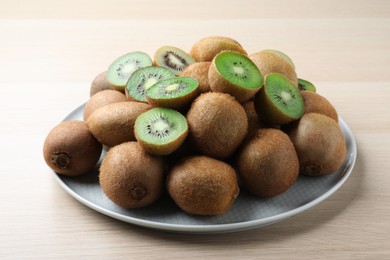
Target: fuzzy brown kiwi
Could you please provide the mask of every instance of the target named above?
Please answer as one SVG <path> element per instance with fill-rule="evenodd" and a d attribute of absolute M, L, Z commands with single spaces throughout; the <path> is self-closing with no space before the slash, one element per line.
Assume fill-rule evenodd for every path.
<path fill-rule="evenodd" d="M 205 155 L 219 159 L 226 159 L 234 152 L 241 143 L 246 135 L 248 128 L 248 120 L 243 107 L 230 95 L 223 93 L 206 92 L 200 95 L 193 103 L 186 116 L 189 128 L 189 141 L 197 150 Z"/>
<path fill-rule="evenodd" d="M 264 77 L 265 77 L 270 73 L 279 73 L 283 75 L 289 79 L 295 86 L 298 86 L 298 80 L 296 72 L 292 62 L 290 62 L 284 57 L 277 52 L 270 50 L 265 50 L 258 52 L 251 55 L 249 57 L 257 66 Z"/>
<path fill-rule="evenodd" d="M 302 93 L 301 94 L 304 102 L 305 109 L 305 113 L 309 113 L 311 112 L 323 114 L 333 119 L 337 122 L 338 122 L 338 114 L 335 108 L 329 101 L 329 100 L 322 96 L 314 92 L 305 90 L 300 92 Z"/>
<path fill-rule="evenodd" d="M 271 197 L 279 195 L 288 190 L 295 182 L 299 174 L 299 161 L 293 145 L 288 136 L 280 130 L 269 128 L 264 128 L 258 130 L 254 136 L 239 151 L 237 159 L 237 168 L 242 181 L 245 187 L 253 194 L 260 197 Z"/>
<path fill-rule="evenodd" d="M 196 78 L 199 83 L 199 89 L 200 93 L 208 92 L 211 91 L 208 79 L 208 73 L 211 62 L 197 62 L 188 66 L 180 75 L 181 76 L 186 76 Z"/>
<path fill-rule="evenodd" d="M 288 132 L 296 150 L 299 160 L 300 168 L 300 172 L 306 175 L 317 176 L 330 174 L 336 171 L 340 168 L 346 157 L 346 141 L 341 129 L 336 121 L 327 116 L 316 113 L 308 113 L 303 115 L 303 117 L 290 128 Z"/>
<path fill-rule="evenodd" d="M 196 156 L 183 159 L 171 169 L 167 178 L 167 188 L 171 197 L 180 208 L 188 214 L 201 215 L 219 215 L 228 211 L 231 207 L 239 193 L 239 188 L 235 170 L 228 164 L 224 162 L 204 156 Z"/>
<path fill-rule="evenodd" d="M 96 139 L 89 130 L 85 122 L 76 120 L 70 120 L 62 122 L 53 128 L 46 137 L 43 148 L 43 153 L 46 164 L 54 171 L 59 174 L 70 176 L 77 176 L 90 171 L 95 167 L 100 157 L 102 150 L 102 146 Z"/>
<path fill-rule="evenodd" d="M 191 49 L 190 54 L 197 62 L 207 61 L 211 61 L 216 55 L 222 51 L 232 51 L 247 55 L 247 53 L 237 41 L 228 37 L 218 36 L 210 36 L 202 39 L 197 42 L 193 45 Z"/>
<path fill-rule="evenodd" d="M 158 200 L 162 192 L 164 184 L 164 161 L 159 157 L 150 156 L 137 142 L 125 142 L 110 149 L 104 158 L 100 167 L 99 180 L 100 185 L 103 191 L 111 201 L 123 208 L 138 208 L 147 206 Z"/>
<path fill-rule="evenodd" d="M 267 127 L 266 124 L 261 121 L 255 109 L 253 100 L 249 100 L 242 104 L 248 119 L 248 131 L 245 139 L 249 139 L 256 133 L 258 129 Z"/>
<path fill-rule="evenodd" d="M 107 71 L 102 71 L 104 72 L 99 73 L 93 80 L 91 84 L 90 91 L 90 97 L 91 97 L 95 94 L 103 90 L 114 90 L 113 86 L 108 82 L 107 77 Z"/>
<path fill-rule="evenodd" d="M 97 109 L 90 115 L 86 122 L 93 135 L 103 144 L 109 147 L 117 145 L 124 142 L 135 140 L 134 127 L 135 122 L 138 116 L 152 107 L 148 104 L 139 102 L 125 101 L 123 102 L 112 103 Z"/>
<path fill-rule="evenodd" d="M 118 91 L 114 90 L 104 90 L 99 92 L 92 96 L 86 104 L 84 108 L 83 113 L 84 120 L 87 120 L 90 115 L 97 109 L 108 104 L 118 102 L 122 102 L 127 100 L 125 95 L 122 93 Z"/>

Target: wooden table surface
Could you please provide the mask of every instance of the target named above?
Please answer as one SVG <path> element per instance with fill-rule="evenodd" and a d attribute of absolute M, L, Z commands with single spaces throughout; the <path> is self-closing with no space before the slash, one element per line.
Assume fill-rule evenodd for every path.
<path fill-rule="evenodd" d="M 85 0 L 51 1 L 47 0 L 21 1 L 2 0 L 0 6 L 0 143 L 0 197 L 1 203 L 0 226 L 0 258 L 5 259 L 72 259 L 224 259 L 390 259 L 390 110 L 388 105 L 390 97 L 390 2 L 385 0 L 274 1 L 255 0 L 241 1 L 185 1 L 171 0 L 165 1 Z M 264 49 L 278 49 L 288 54 L 296 65 L 298 75 L 315 83 L 320 93 L 332 102 L 354 133 L 358 148 L 358 159 L 352 174 L 345 184 L 333 195 L 312 209 L 280 223 L 244 232 L 209 235 L 184 235 L 159 232 L 121 222 L 96 212 L 75 200 L 58 185 L 43 160 L 42 147 L 47 133 L 71 111 L 88 100 L 90 84 L 95 75 L 106 69 L 115 58 L 129 51 L 142 50 L 152 55 L 161 45 L 174 45 L 188 51 L 194 42 L 208 35 L 224 35 L 237 39 L 249 53 Z"/>

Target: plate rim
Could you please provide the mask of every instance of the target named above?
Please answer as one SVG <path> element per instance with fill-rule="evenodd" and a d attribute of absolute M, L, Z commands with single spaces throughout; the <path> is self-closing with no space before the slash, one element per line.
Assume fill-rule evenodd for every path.
<path fill-rule="evenodd" d="M 311 201 L 293 209 L 282 213 L 264 218 L 240 222 L 219 224 L 202 225 L 186 224 L 171 224 L 142 219 L 121 214 L 97 205 L 81 196 L 67 185 L 61 178 L 60 175 L 51 170 L 52 175 L 54 175 L 55 179 L 65 191 L 75 199 L 86 206 L 100 213 L 118 220 L 135 225 L 162 231 L 178 233 L 203 234 L 224 233 L 236 232 L 253 229 L 273 224 L 282 221 L 299 214 L 317 205 L 321 202 L 325 200 L 333 194 L 344 184 L 351 174 L 354 168 L 357 158 L 357 147 L 354 134 L 344 120 L 339 115 L 339 124 L 349 135 L 350 143 L 352 154 L 349 158 L 344 167 L 344 171 L 340 173 L 342 175 L 335 185 L 334 185 L 322 195 Z M 70 120 L 75 113 L 84 107 L 86 103 L 84 103 L 68 114 L 62 121 Z"/>

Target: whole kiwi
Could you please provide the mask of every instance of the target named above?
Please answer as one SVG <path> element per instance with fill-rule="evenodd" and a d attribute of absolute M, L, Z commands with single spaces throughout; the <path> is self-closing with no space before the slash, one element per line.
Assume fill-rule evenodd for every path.
<path fill-rule="evenodd" d="M 199 91 L 202 93 L 211 91 L 209 82 L 208 77 L 208 73 L 211 62 L 197 62 L 192 64 L 191 64 L 186 68 L 184 70 L 180 75 L 181 76 L 185 76 L 192 77 L 198 80 L 199 84 Z"/>
<path fill-rule="evenodd" d="M 297 122 L 292 125 L 289 129 L 288 132 L 296 150 L 299 160 L 301 174 L 315 176 L 331 174 L 340 168 L 346 157 L 346 141 L 341 129 L 336 121 L 329 117 L 318 113 L 307 113 Z"/>
<path fill-rule="evenodd" d="M 257 66 L 264 77 L 265 77 L 270 73 L 279 73 L 283 75 L 289 79 L 295 86 L 298 86 L 298 80 L 296 72 L 293 63 L 288 61 L 282 54 L 281 56 L 279 52 L 271 50 L 264 50 L 250 55 L 249 57 Z"/>
<path fill-rule="evenodd" d="M 95 167 L 100 157 L 102 150 L 102 146 L 96 139 L 89 130 L 85 122 L 77 120 L 70 120 L 66 121 L 63 121 L 52 129 L 47 136 L 44 142 L 43 153 L 46 164 L 54 171 L 59 174 L 70 176 L 77 176 L 90 171 Z"/>
<path fill-rule="evenodd" d="M 109 104 L 99 108 L 92 113 L 88 118 L 86 122 L 88 127 L 92 133 L 100 142 L 108 147 L 111 147 L 127 141 L 135 141 L 134 126 L 136 120 L 139 115 L 151 108 L 152 107 L 148 104 L 140 102 L 125 101 L 123 102 L 118 102 Z"/>
<path fill-rule="evenodd" d="M 315 113 L 319 113 L 327 116 L 333 119 L 337 122 L 338 122 L 338 114 L 334 106 L 324 97 L 319 94 L 312 91 L 303 90 L 301 93 L 304 102 L 305 112 L 306 113 L 314 112 Z"/>
<path fill-rule="evenodd" d="M 122 93 L 118 91 L 114 90 L 102 90 L 91 97 L 84 107 L 83 114 L 84 120 L 87 120 L 90 115 L 97 109 L 108 104 L 118 102 L 127 101 L 126 96 Z"/>
<path fill-rule="evenodd" d="M 162 192 L 164 183 L 164 161 L 159 157 L 150 156 L 137 142 L 125 142 L 110 149 L 104 158 L 100 167 L 99 182 L 103 191 L 111 201 L 123 208 L 138 208 L 148 206 L 157 200 L 160 196 Z"/>
<path fill-rule="evenodd" d="M 288 136 L 280 130 L 271 128 L 263 128 L 258 130 L 254 136 L 242 147 L 238 153 L 237 160 L 237 168 L 243 184 L 251 194 L 261 197 L 272 197 L 281 194 L 289 189 L 295 182 L 299 174 L 299 165 L 298 158 L 293 145 Z"/>
<path fill-rule="evenodd" d="M 192 156 L 184 159 L 175 165 L 170 171 L 167 178 L 167 188 L 171 197 L 182 210 L 190 214 L 199 215 L 219 215 L 228 211 L 232 205 L 239 193 L 239 188 L 235 170 L 227 163 L 211 158 L 204 156 Z"/>
<path fill-rule="evenodd" d="M 194 148 L 205 155 L 219 159 L 225 159 L 232 155 L 237 148 L 241 143 L 245 137 L 248 129 L 248 120 L 244 109 L 233 97 L 228 94 L 222 93 L 207 92 L 200 95 L 192 104 L 186 116 L 189 128 L 189 141 Z"/>
<path fill-rule="evenodd" d="M 210 36 L 203 38 L 194 44 L 191 49 L 190 54 L 197 62 L 207 61 L 211 61 L 216 55 L 222 51 L 231 51 L 238 52 L 242 54 L 247 55 L 247 53 L 237 41 L 231 38 L 222 36 Z"/>
<path fill-rule="evenodd" d="M 91 84 L 90 91 L 90 96 L 92 96 L 97 93 L 103 90 L 114 90 L 113 86 L 108 82 L 107 77 L 107 71 L 102 71 L 104 72 L 99 73 L 93 80 Z"/>

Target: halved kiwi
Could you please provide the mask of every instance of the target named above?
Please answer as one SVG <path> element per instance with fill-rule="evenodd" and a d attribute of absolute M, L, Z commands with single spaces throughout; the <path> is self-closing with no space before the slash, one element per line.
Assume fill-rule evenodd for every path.
<path fill-rule="evenodd" d="M 129 79 L 126 85 L 126 96 L 128 100 L 144 102 L 147 102 L 145 95 L 145 91 L 154 84 L 158 82 L 166 79 L 176 77 L 169 69 L 162 67 L 158 67 L 150 66 L 143 68 L 139 69 L 132 74 Z"/>
<path fill-rule="evenodd" d="M 199 94 L 198 87 L 198 81 L 191 77 L 176 77 L 172 78 L 158 82 L 146 90 L 146 98 L 149 104 L 156 107 L 163 107 L 170 108 L 178 110 L 188 107 L 192 102 Z"/>
<path fill-rule="evenodd" d="M 188 125 L 185 117 L 180 113 L 175 110 L 166 108 L 154 108 L 140 115 L 139 115 L 135 123 L 135 137 L 148 153 L 155 155 L 168 155 L 175 151 L 184 141 L 188 133 Z"/>
<path fill-rule="evenodd" d="M 195 60 L 187 53 L 181 49 L 171 46 L 163 46 L 156 51 L 154 58 L 154 63 L 156 66 L 160 66 L 165 67 L 172 71 L 175 75 L 179 75 L 185 68 L 191 64 L 195 63 Z"/>
<path fill-rule="evenodd" d="M 300 118 L 304 112 L 304 104 L 302 96 L 299 90 L 284 76 L 278 73 L 271 73 L 266 76 L 264 87 L 256 94 L 254 101 L 255 108 L 261 120 L 271 125 L 282 125 Z"/>
<path fill-rule="evenodd" d="M 299 90 L 304 91 L 304 90 L 314 92 L 316 92 L 316 87 L 310 82 L 306 80 L 298 78 L 298 86 Z"/>
<path fill-rule="evenodd" d="M 140 68 L 146 67 L 152 65 L 152 61 L 148 54 L 143 52 L 135 51 L 136 52 L 131 52 L 117 58 L 109 67 L 107 73 L 107 79 L 110 84 L 117 90 L 124 92 L 126 84 L 128 80 L 133 73 Z"/>
<path fill-rule="evenodd" d="M 252 98 L 259 90 L 263 84 L 263 76 L 255 64 L 246 56 L 240 53 L 229 51 L 224 51 L 215 56 L 209 70 L 209 84 L 213 92 L 218 92 L 227 93 L 235 97 L 238 102 L 242 103 Z"/>

